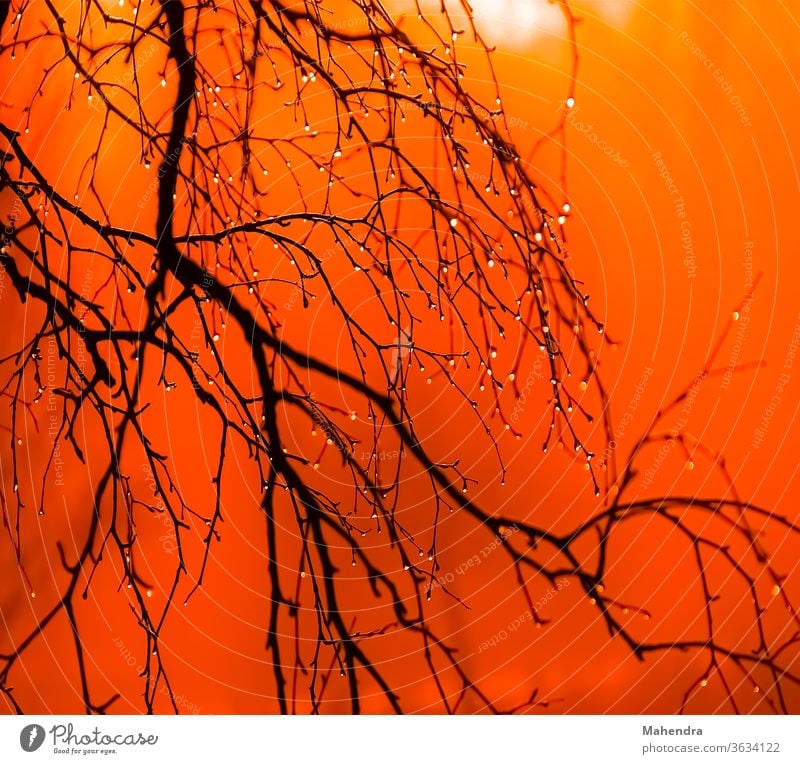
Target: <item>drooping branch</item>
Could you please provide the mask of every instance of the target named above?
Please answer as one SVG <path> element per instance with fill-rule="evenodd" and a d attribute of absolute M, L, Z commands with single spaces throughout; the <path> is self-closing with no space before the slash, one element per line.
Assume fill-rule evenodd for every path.
<path fill-rule="evenodd" d="M 84 87 L 93 134 L 78 179 L 54 176 L 20 131 L 0 122 L 3 145 L 1 184 L 20 205 L 0 263 L 31 320 L 12 353 L 0 359 L 0 393 L 10 401 L 4 459 L 12 463 L 13 491 L 2 490 L 5 526 L 21 567 L 28 486 L 21 486 L 19 429 L 42 399 L 58 401 L 60 427 L 48 448 L 47 466 L 64 443 L 79 461 L 103 465 L 92 482 L 92 509 L 74 560 L 59 546 L 66 585 L 32 630 L 0 657 L 0 690 L 18 712 L 10 678 L 22 655 L 64 616 L 72 632 L 85 712 L 113 710 L 116 696 L 98 703 L 90 685 L 78 604 L 102 565 L 113 565 L 131 613 L 131 630 L 142 635 L 143 708 L 153 712 L 162 691 L 179 712 L 163 633 L 177 604 L 190 603 L 210 572 L 227 513 L 256 511 L 263 517 L 266 588 L 265 644 L 273 666 L 275 710 L 322 712 L 332 675 L 342 676 L 352 713 L 374 692 L 395 712 L 415 708 L 372 647 L 386 634 L 403 633 L 418 646 L 443 711 L 457 712 L 469 698 L 485 711 L 519 711 L 490 697 L 450 639 L 437 633 L 429 604 L 440 593 L 462 605 L 441 572 L 437 542 L 449 514 L 465 518 L 502 549 L 535 625 L 545 625 L 528 590 L 532 582 L 575 581 L 609 631 L 643 661 L 652 653 L 702 652 L 709 666 L 686 695 L 719 676 L 736 711 L 735 681 L 752 682 L 777 710 L 789 711 L 782 687 L 799 679 L 792 669 L 794 635 L 775 642 L 763 624 L 762 573 L 783 597 L 780 574 L 768 559 L 758 529 L 767 523 L 793 536 L 796 525 L 739 499 L 718 456 L 692 442 L 688 433 L 661 430 L 687 393 L 665 408 L 622 464 L 592 461 L 614 432 L 595 350 L 606 334 L 572 268 L 564 234 L 565 216 L 554 212 L 509 128 L 488 49 L 473 23 L 470 36 L 491 74 L 494 103 L 478 96 L 462 51 L 468 32 L 455 28 L 447 11 L 414 27 L 394 19 L 379 2 L 344 3 L 361 25 L 339 29 L 318 2 L 288 7 L 275 1 L 191 6 L 177 0 L 162 0 L 149 9 L 139 5 L 132 20 L 90 3 L 80 19 L 66 18 L 45 2 L 45 31 L 24 12 L 10 42 L 0 39 L 3 61 L 17 45 L 53 42 L 56 48 L 24 114 L 25 125 L 40 117 L 42 90 L 61 68 L 71 76 L 70 105 Z M 520 438 L 521 377 L 532 364 L 546 378 L 544 451 L 562 447 L 566 465 L 578 464 L 602 501 L 569 529 L 557 531 L 538 519 L 533 501 L 492 508 L 472 489 L 478 478 L 427 431 L 420 379 L 485 439 L 504 483 L 509 436 Z M 625 615 L 651 613 L 610 593 L 611 549 L 628 525 L 643 520 L 677 533 L 689 549 L 705 620 L 705 639 L 641 631 Z M 724 497 L 629 496 L 648 449 L 665 441 L 704 457 L 731 487 Z M 199 411 L 210 470 L 203 501 L 189 500 L 175 458 L 149 414 L 167 394 Z M 113 150 L 119 134 L 141 147 L 143 171 L 155 167 L 132 215 L 103 192 L 96 157 Z M 747 590 L 758 640 L 751 653 L 719 636 L 711 555 Z M 169 576 L 154 582 L 145 566 L 149 549 L 143 523 L 161 516 L 175 552 Z M 375 598 L 375 618 L 364 625 L 352 619 L 341 559 L 352 562 Z M 343 348 L 304 347 L 302 333 L 292 332 L 295 306 L 340 330 Z M 235 506 L 229 465 L 243 454 L 251 472 L 253 506 Z M 57 348 L 59 384 L 42 381 L 41 347 L 52 340 Z M 405 475 L 421 475 L 426 501 L 418 505 Z M 399 453 L 391 475 L 379 461 L 388 443 Z M 37 504 L 44 513 L 51 504 L 46 466 Z M 436 160 L 422 157 L 411 139 L 422 137 Z M 148 470 L 146 491 L 132 477 L 139 463 Z M 82 287 L 87 267 L 98 271 L 96 286 Z M 563 8 L 575 46 L 573 15 L 565 2 Z M 745 551 L 719 540 L 734 535 Z M 790 622 L 798 619 L 786 597 Z"/>

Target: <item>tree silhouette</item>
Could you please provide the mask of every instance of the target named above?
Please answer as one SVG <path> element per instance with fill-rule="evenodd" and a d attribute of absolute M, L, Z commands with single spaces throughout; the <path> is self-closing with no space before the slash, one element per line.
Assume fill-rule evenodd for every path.
<path fill-rule="evenodd" d="M 17 712 L 14 668 L 59 618 L 70 623 L 86 713 L 111 711 L 118 696 L 102 697 L 91 687 L 88 650 L 77 607 L 106 567 L 114 571 L 140 637 L 143 709 L 151 713 L 161 692 L 179 712 L 162 637 L 177 609 L 197 592 L 231 513 L 261 513 L 266 531 L 266 649 L 273 668 L 275 711 L 320 710 L 331 675 L 343 676 L 352 713 L 377 692 L 396 713 L 418 707 L 376 656 L 375 639 L 398 631 L 418 645 L 404 660 L 424 663 L 438 689 L 438 711 L 458 712 L 466 700 L 484 710 L 507 712 L 531 707 L 498 703 L 428 616 L 432 596 L 461 601 L 441 574 L 440 539 L 453 515 L 466 518 L 506 554 L 534 625 L 543 625 L 530 584 L 574 582 L 607 628 L 639 658 L 672 651 L 704 660 L 685 698 L 712 680 L 722 682 L 733 710 L 742 683 L 758 691 L 774 710 L 786 712 L 797 618 L 761 539 L 765 528 L 795 534 L 797 526 L 738 497 L 723 460 L 671 419 L 696 392 L 697 379 L 660 412 L 627 457 L 610 448 L 615 425 L 598 366 L 599 352 L 609 340 L 571 263 L 565 230 L 569 209 L 539 186 L 534 163 L 518 148 L 492 67 L 492 52 L 464 8 L 397 18 L 375 0 L 284 5 L 276 0 L 104 4 L 96 0 L 62 10 L 49 0 L 37 8 L 23 0 L 0 4 L 2 62 L 20 104 L 20 124 L 0 123 L 5 220 L 2 267 L 26 320 L 14 328 L 14 351 L 2 359 L 3 507 L 8 546 L 26 577 L 26 536 L 49 511 L 65 475 L 86 464 L 92 497 L 82 538 L 58 543 L 60 593 L 0 658 L 0 691 Z M 468 466 L 429 426 L 432 406 L 447 411 L 444 435 L 464 447 L 465 427 L 481 433 L 501 485 L 506 476 L 504 453 L 522 439 L 525 406 L 540 374 L 544 377 L 542 447 L 583 470 L 597 502 L 569 529 L 540 524 L 519 495 L 508 509 L 487 505 Z M 704 633 L 689 637 L 634 627 L 606 581 L 609 567 L 627 564 L 616 537 L 644 520 L 649 538 L 674 531 L 688 546 Z M 664 444 L 723 476 L 721 496 L 650 495 L 640 489 L 640 473 Z M 61 177 L 50 177 L 29 131 L 46 121 L 47 96 L 55 91 L 83 127 Z M 168 407 L 197 415 L 209 477 L 178 467 L 161 413 Z M 748 646 L 718 631 L 718 589 L 735 581 L 750 604 L 755 636 Z M 354 597 L 350 566 L 385 619 L 362 628 L 348 613 Z M 764 624 L 765 598 L 780 592 L 793 626 L 775 638 Z M 165 530 L 157 541 L 139 531 L 155 515 Z M 249 506 L 227 499 L 242 480 L 252 499 Z M 555 132 L 563 131 L 575 82 L 575 70 Z M 154 582 L 149 556 L 169 560 Z M 574 46 L 575 17 L 561 1 Z M 713 356 L 698 379 L 714 376 Z"/>

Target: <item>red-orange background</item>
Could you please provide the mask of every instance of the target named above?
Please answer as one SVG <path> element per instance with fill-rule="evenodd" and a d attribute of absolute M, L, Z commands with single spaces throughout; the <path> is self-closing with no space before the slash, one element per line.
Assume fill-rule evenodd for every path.
<path fill-rule="evenodd" d="M 566 122 L 567 188 L 562 188 L 560 135 L 533 156 L 537 176 L 556 202 L 572 206 L 566 230 L 573 265 L 616 344 L 597 344 L 615 418 L 626 412 L 645 369 L 653 369 L 631 422 L 617 438 L 617 456 L 624 457 L 660 407 L 695 377 L 747 291 L 744 242 L 752 241 L 753 271 L 762 277 L 752 300 L 737 362 L 747 364 L 723 390 L 720 376 L 704 381 L 686 427 L 709 447 L 723 451 L 741 494 L 783 515 L 795 517 L 798 372 L 792 369 L 763 442 L 754 447 L 754 433 L 790 358 L 787 348 L 800 318 L 796 294 L 798 177 L 792 148 L 798 141 L 798 22 L 785 7 L 717 0 L 699 7 L 691 3 L 577 3 L 580 65 L 574 104 Z M 674 711 L 703 666 L 684 654 L 638 662 L 621 641 L 612 639 L 577 585 L 565 588 L 542 607 L 547 627 L 519 629 L 500 646 L 477 653 L 482 643 L 525 613 L 506 559 L 494 553 L 453 585 L 470 610 L 435 595 L 430 610 L 489 696 L 510 705 L 523 702 L 537 686 L 550 711 L 609 712 Z M 241 486 L 227 495 L 225 528 L 203 588 L 186 608 L 178 608 L 162 640 L 184 712 L 273 712 L 272 671 L 263 645 L 266 613 L 264 535 L 253 471 L 242 462 Z M 585 473 L 558 451 L 543 459 L 540 448 L 548 418 L 532 404 L 525 412 L 525 438 L 500 438 L 510 473 L 505 488 L 498 486 L 496 463 L 470 422 L 453 419 L 442 406 L 428 406 L 423 426 L 443 461 L 457 451 L 482 479 L 475 496 L 485 505 L 556 528 L 567 527 L 599 507 Z M 553 33 L 498 43 L 495 61 L 516 143 L 528 148 L 556 124 L 569 82 L 571 50 L 558 25 Z M 700 606 L 681 543 L 636 539 L 608 580 L 626 598 L 648 607 L 658 628 L 692 631 Z M 127 660 L 142 664 L 141 646 L 123 595 L 114 595 L 119 571 L 103 567 L 79 616 L 90 641 L 95 686 L 124 694 L 113 711 L 140 709 L 140 685 Z M 26 653 L 15 682 L 22 708 L 81 710 L 68 626 L 58 622 Z M 150 422 L 174 460 L 185 490 L 202 502 L 215 464 L 204 456 L 203 421 L 186 400 L 168 401 L 159 393 Z M 23 144 L 68 196 L 85 157 L 74 149 L 90 109 L 62 113 L 63 92 L 54 87 L 44 95 L 54 123 L 34 122 Z M 38 598 L 31 600 L 7 545 L 2 547 L 4 651 L 53 600 L 59 579 L 57 557 L 33 556 L 27 566 Z M 123 218 L 137 214 L 127 200 L 138 199 L 151 176 L 131 161 L 130 146 L 120 139 L 101 162 L 98 179 Z M 429 710 L 436 697 L 407 642 L 389 635 L 378 649 L 413 710 Z M 713 494 L 725 489 L 701 456 L 691 472 L 676 448 L 654 482 L 653 491 Z M 72 478 L 41 536 L 44 550 L 69 527 L 81 532 L 80 508 L 89 502 L 87 469 L 70 464 Z M 456 517 L 443 525 L 442 571 L 453 571 L 492 540 Z M 10 84 L 3 94 L 2 120 L 18 125 L 20 100 L 37 68 L 18 51 L 15 64 L 3 57 Z M 316 316 L 292 309 L 289 337 L 311 336 L 320 344 L 343 342 L 338 326 L 325 321 L 327 308 L 315 306 Z M 690 275 L 681 246 L 681 220 L 653 156 L 658 151 L 685 202 L 697 271 Z M 791 575 L 798 547 L 776 534 L 764 539 L 777 569 Z M 722 689 L 712 683 L 690 701 L 689 710 L 707 713 L 724 707 Z M 365 596 L 355 575 L 348 606 L 367 626 L 375 628 Z M 411 521 L 425 527 L 424 488 L 406 494 Z M 722 631 L 732 639 L 746 631 L 753 617 L 735 609 Z M 329 711 L 347 712 L 346 684 L 331 679 Z M 738 325 L 734 325 L 717 358 L 717 368 L 729 365 Z M 11 326 L 25 315 L 5 293 L 0 304 Z M 739 699 L 745 709 L 770 710 L 742 686 Z M 156 581 L 170 563 L 156 553 L 147 562 Z M 769 615 L 778 631 L 786 618 L 777 599 Z M 387 711 L 379 694 L 364 702 L 364 711 Z M 687 39 L 716 63 L 711 71 L 693 54 Z M 139 532 L 157 546 L 162 524 Z M 540 580 L 532 586 L 535 597 L 545 597 L 550 586 Z M 14 347 L 14 333 L 2 338 L 3 355 Z M 732 99 L 746 109 L 748 125 L 742 124 Z M 535 382 L 542 406 L 548 384 Z M 144 473 L 132 475 L 140 490 L 147 484 Z M 800 595 L 792 574 L 785 588 Z M 425 387 L 420 383 L 417 400 L 425 407 Z M 149 212 L 136 225 L 153 227 Z M 614 148 L 611 158 L 597 144 Z M 154 601 L 164 593 L 156 582 Z M 743 596 L 733 585 L 729 597 Z"/>

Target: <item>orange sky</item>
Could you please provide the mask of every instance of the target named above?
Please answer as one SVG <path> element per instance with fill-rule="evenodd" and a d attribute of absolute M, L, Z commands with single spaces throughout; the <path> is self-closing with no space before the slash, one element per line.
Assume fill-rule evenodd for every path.
<path fill-rule="evenodd" d="M 493 59 L 512 136 L 555 205 L 570 204 L 565 234 L 572 263 L 608 333 L 593 340 L 610 400 L 616 457 L 621 465 L 660 409 L 696 378 L 727 329 L 710 374 L 698 384 L 689 404 L 664 423 L 703 445 L 689 456 L 674 446 L 661 464 L 656 444 L 639 455 L 643 473 L 628 487 L 628 499 L 664 494 L 716 496 L 728 490 L 709 454 L 720 451 L 743 499 L 796 520 L 798 394 L 800 383 L 796 207 L 799 183 L 792 146 L 800 145 L 800 115 L 797 111 L 798 20 L 778 6 L 767 13 L 760 2 L 576 2 L 579 66 L 572 107 L 563 112 L 572 58 L 561 16 L 543 6 L 544 33 L 511 31 L 479 9 L 478 26 L 498 47 Z M 439 633 L 447 636 L 487 696 L 507 706 L 522 704 L 538 687 L 539 711 L 587 713 L 674 712 L 706 668 L 703 658 L 684 654 L 652 655 L 642 664 L 607 629 L 575 581 L 555 591 L 546 581 L 532 577 L 529 590 L 547 624 L 535 627 L 506 556 L 490 549 L 493 535 L 456 512 L 440 525 L 438 564 L 468 608 L 435 591 L 426 608 Z M 226 521 L 201 590 L 171 614 L 160 643 L 182 713 L 267 713 L 276 711 L 273 673 L 264 645 L 267 607 L 264 528 L 257 474 L 242 448 L 233 448 L 227 470 Z M 564 531 L 607 504 L 605 479 L 598 499 L 581 464 L 560 450 L 543 455 L 550 387 L 527 350 L 517 372 L 520 381 L 533 374 L 530 397 L 519 418 L 520 440 L 497 428 L 508 476 L 501 487 L 496 459 L 476 420 L 458 408 L 442 379 L 416 375 L 409 384 L 421 438 L 443 462 L 458 457 L 477 484 L 469 495 L 504 514 Z M 634 631 L 667 640 L 702 634 L 702 606 L 687 544 L 659 526 L 632 523 L 614 538 L 615 561 L 604 582 L 610 596 L 648 611 L 624 613 Z M 0 652 L 5 652 L 52 603 L 64 581 L 54 542 L 73 548 L 86 532 L 91 485 L 102 465 L 93 466 L 90 452 L 87 467 L 65 455 L 66 486 L 51 485 L 46 520 L 25 516 L 28 587 L 18 573 L 10 542 L 1 539 Z M 88 669 L 98 699 L 120 691 L 113 712 L 141 711 L 142 640 L 119 585 L 120 565 L 110 559 L 99 570 L 78 615 L 92 662 Z M 80 88 L 72 112 L 61 111 L 73 75 L 68 70 L 46 87 L 23 145 L 67 199 L 86 183 L 81 173 L 102 122 Z M 169 454 L 186 495 L 200 506 L 210 506 L 210 477 L 216 468 L 210 422 L 186 389 L 168 397 L 155 385 L 152 365 L 153 402 L 146 419 L 160 449 Z M 29 649 L 13 675 L 18 701 L 26 710 L 65 712 L 83 709 L 68 624 L 62 617 Z M 137 207 L 156 171 L 141 164 L 135 140 L 120 130 L 100 157 L 94 180 L 120 224 L 153 231 L 154 207 Z M 352 367 L 340 318 L 324 294 L 304 311 L 291 287 L 276 286 L 269 297 L 284 315 L 284 339 Z M 391 629 L 370 644 L 410 711 L 441 711 L 419 641 Z M 161 517 L 139 523 L 143 570 L 152 584 L 153 605 L 163 606 L 175 555 Z M 344 615 L 366 631 L 391 624 L 387 603 L 374 601 L 361 572 L 340 549 Z M 716 560 L 707 563 L 719 589 L 720 632 L 728 641 L 751 640 L 753 619 L 741 586 Z M 0 94 L 0 121 L 23 127 L 23 105 L 38 74 L 33 51 L 0 58 L 9 83 Z M 431 537 L 427 476 L 411 465 L 404 469 L 403 520 L 422 540 Z M 329 272 L 362 318 L 391 343 L 395 331 L 375 319 L 374 297 L 346 263 L 330 258 Z M 789 597 L 800 595 L 795 571 L 798 541 L 771 527 L 761 539 Z M 287 171 L 272 164 L 264 203 L 292 209 L 325 193 L 324 182 L 300 197 Z M 767 575 L 755 582 L 768 604 L 764 619 L 772 639 L 786 639 L 795 627 Z M 173 92 L 154 61 L 144 61 L 147 107 L 167 110 Z M 719 680 L 692 693 L 686 710 L 699 713 L 731 710 Z M 452 183 L 418 118 L 420 133 L 408 150 L 445 185 Z M 250 372 L 241 338 L 221 330 L 220 351 L 243 380 Z M 331 448 L 314 480 L 335 495 L 349 495 Z M 10 326 L 31 326 L 37 313 L 18 306 L 4 280 L 0 306 Z M 262 96 L 263 126 L 294 131 L 279 96 Z M 325 691 L 324 712 L 348 712 L 347 685 L 334 670 Z M 747 679 L 733 692 L 740 709 L 766 714 L 773 709 Z M 473 89 L 491 94 L 482 57 L 461 41 Z M 149 487 L 141 456 L 132 447 L 126 455 L 132 487 L 141 492 Z M 404 209 L 398 217 L 411 242 L 427 230 L 414 209 Z M 286 278 L 289 267 L 256 250 L 260 274 Z M 295 528 L 287 521 L 280 531 L 285 558 L 300 559 Z M 321 439 L 304 428 L 290 433 L 298 448 L 309 455 Z M 313 617 L 308 611 L 296 620 L 304 649 L 315 641 Z M 359 403 L 318 378 L 314 384 L 348 410 Z M 367 685 L 363 711 L 387 712 L 384 698 Z M 383 441 L 381 469 L 395 469 L 397 443 Z M 388 566 L 397 560 L 378 536 L 365 540 Z M 83 276 L 96 291 L 109 268 L 101 261 Z M 444 347 L 451 339 L 437 323 L 425 328 L 429 342 Z M 44 450 L 31 431 L 30 466 L 42 465 Z M 566 130 L 530 153 L 566 112 Z M 499 352 L 498 368 L 512 369 L 516 346 Z M 10 496 L 8 448 L 3 448 L 3 491 Z M 12 331 L 0 340 L 3 357 L 19 344 Z M 316 129 L 324 130 L 332 118 L 311 106 Z M 785 699 L 791 711 L 800 708 L 800 693 L 791 685 Z M 141 311 L 141 293 L 123 299 L 134 317 Z M 444 686 L 458 689 L 453 672 L 441 671 Z M 473 696 L 461 711 L 483 711 L 483 704 Z M 202 551 L 196 541 L 188 553 L 196 569 Z M 3 220 L 8 218 L 14 200 L 3 192 Z M 590 444 L 601 443 L 600 431 L 585 427 Z M 724 536 L 725 524 L 711 521 L 705 529 Z M 21 484 L 34 496 L 36 480 L 29 474 Z M 371 425 L 360 419 L 354 426 L 367 439 Z M 585 401 L 597 412 L 598 400 L 590 386 Z M 296 711 L 310 709 L 300 689 Z M 161 695 L 155 710 L 169 711 L 168 699 Z M 315 178 L 316 168 L 304 167 L 300 177 Z M 81 434 L 90 445 L 97 429 Z M 149 263 L 144 246 L 134 254 Z"/>

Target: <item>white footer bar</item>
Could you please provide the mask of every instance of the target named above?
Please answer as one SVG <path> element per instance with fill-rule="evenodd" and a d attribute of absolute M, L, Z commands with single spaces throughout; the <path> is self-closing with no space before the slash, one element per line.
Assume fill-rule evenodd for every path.
<path fill-rule="evenodd" d="M 154 717 L 138 716 L 32 716 L 0 716 L 0 762 L 11 764 L 59 761 L 154 762 L 248 764 L 253 761 L 274 764 L 446 764 L 534 764 L 545 761 L 561 764 L 648 762 L 800 762 L 800 720 L 796 717 L 758 716 L 743 717 L 653 716 L 525 716 L 503 717 L 474 716 L 340 717 L 215 716 Z"/>

